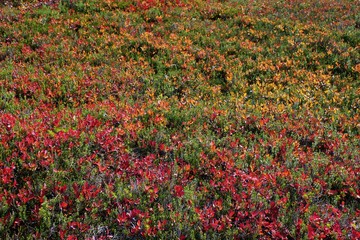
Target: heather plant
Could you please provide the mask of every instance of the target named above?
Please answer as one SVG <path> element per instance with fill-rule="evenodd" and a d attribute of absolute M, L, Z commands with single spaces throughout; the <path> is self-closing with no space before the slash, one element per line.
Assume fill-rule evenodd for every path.
<path fill-rule="evenodd" d="M 0 238 L 6 239 L 354 239 L 360 237 L 359 142 L 360 73 L 359 50 L 359 6 L 352 1 L 321 0 L 269 1 L 175 1 L 150 0 L 102 1 L 67 0 L 41 1 L 0 2 Z"/>

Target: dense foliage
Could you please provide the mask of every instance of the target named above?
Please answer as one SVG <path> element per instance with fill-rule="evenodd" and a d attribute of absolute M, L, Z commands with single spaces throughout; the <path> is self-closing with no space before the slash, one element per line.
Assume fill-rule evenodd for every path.
<path fill-rule="evenodd" d="M 229 1 L 176 0 L 124 0 L 78 0 L 20 1 L 0 2 L 0 239 L 7 239 L 233 239 L 360 239 L 360 233 L 360 19 L 358 2 L 353 0 Z"/>

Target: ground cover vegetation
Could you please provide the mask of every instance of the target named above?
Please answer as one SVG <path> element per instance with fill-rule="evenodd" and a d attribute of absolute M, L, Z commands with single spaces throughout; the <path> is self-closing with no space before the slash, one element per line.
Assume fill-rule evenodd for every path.
<path fill-rule="evenodd" d="M 76 0 L 22 1 L 0 2 L 0 239 L 318 239 L 360 239 L 360 58 L 359 47 L 360 9 L 357 1 L 319 0 L 264 1 L 138 0 Z"/>

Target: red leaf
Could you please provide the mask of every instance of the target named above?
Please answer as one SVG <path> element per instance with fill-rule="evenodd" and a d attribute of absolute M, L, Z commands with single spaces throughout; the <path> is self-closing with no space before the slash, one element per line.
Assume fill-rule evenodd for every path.
<path fill-rule="evenodd" d="M 360 239 L 360 231 L 357 231 L 353 229 L 352 231 L 353 239 Z"/>
<path fill-rule="evenodd" d="M 174 185 L 175 196 L 178 197 L 182 197 L 184 194 L 184 190 L 182 186 L 178 185 L 176 185 L 175 187 Z"/>
<path fill-rule="evenodd" d="M 68 203 L 64 201 L 65 202 L 61 202 L 60 205 L 61 210 L 62 209 L 66 209 L 68 205 Z"/>
<path fill-rule="evenodd" d="M 315 235 L 315 231 L 311 225 L 309 223 L 308 228 L 308 239 L 314 239 Z"/>
<path fill-rule="evenodd" d="M 127 221 L 128 217 L 125 212 L 120 213 L 122 214 L 118 214 L 117 219 L 118 223 L 121 224 Z"/>
<path fill-rule="evenodd" d="M 67 240 L 77 240 L 77 237 L 74 235 L 69 235 L 67 238 Z"/>

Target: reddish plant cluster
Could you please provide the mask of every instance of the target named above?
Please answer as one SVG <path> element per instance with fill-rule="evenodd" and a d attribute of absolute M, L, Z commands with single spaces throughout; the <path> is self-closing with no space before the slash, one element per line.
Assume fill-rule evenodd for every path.
<path fill-rule="evenodd" d="M 183 239 L 356 239 L 360 238 L 360 156 L 359 45 L 359 23 L 354 14 L 360 10 L 349 1 L 292 1 L 288 2 L 270 1 L 267 5 L 254 1 L 129 1 L 27 1 L 2 4 L 0 10 L 0 236 L 4 239 L 138 239 L 146 238 Z"/>

